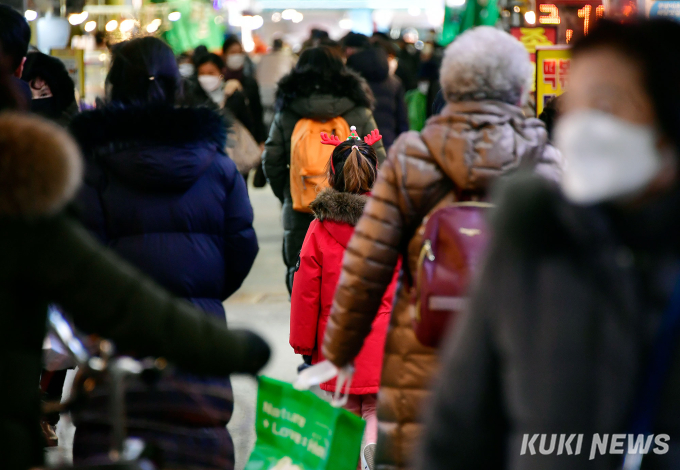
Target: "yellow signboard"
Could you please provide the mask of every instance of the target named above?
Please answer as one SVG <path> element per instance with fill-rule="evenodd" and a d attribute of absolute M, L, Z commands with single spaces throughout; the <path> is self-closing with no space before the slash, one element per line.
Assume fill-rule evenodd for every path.
<path fill-rule="evenodd" d="M 542 47 L 536 47 L 536 99 L 537 115 L 543 111 L 545 104 L 553 98 L 560 95 L 566 91 L 568 84 L 568 78 L 571 60 L 571 52 L 569 46 L 564 46 Z"/>
<path fill-rule="evenodd" d="M 76 89 L 80 96 L 84 96 L 84 51 L 80 49 L 53 49 L 50 51 L 51 55 L 61 60 L 64 64 L 68 72 L 74 83 Z"/>

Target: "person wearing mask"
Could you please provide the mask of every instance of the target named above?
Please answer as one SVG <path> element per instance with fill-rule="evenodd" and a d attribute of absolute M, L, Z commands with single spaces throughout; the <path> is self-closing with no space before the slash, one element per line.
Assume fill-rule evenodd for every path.
<path fill-rule="evenodd" d="M 520 105 L 525 100 L 532 74 L 532 66 L 525 47 L 509 34 L 491 27 L 479 27 L 463 33 L 447 48 L 441 71 L 441 82 L 448 104 L 439 116 L 431 118 L 421 133 L 410 131 L 401 135 L 392 147 L 347 250 L 322 349 L 324 356 L 338 367 L 348 366 L 358 354 L 380 307 L 380 300 L 391 280 L 393 272 L 401 255 L 404 265 L 388 331 L 378 406 L 379 430 L 376 469 L 409 469 L 414 448 L 422 429 L 418 419 L 422 408 L 427 407 L 429 382 L 438 372 L 436 351 L 419 343 L 412 326 L 412 288 L 410 280 L 416 273 L 423 240 L 421 226 L 424 219 L 437 204 L 448 201 L 485 199 L 496 179 L 521 168 L 531 168 L 556 181 L 560 174 L 559 154 L 547 142 L 547 134 L 541 120 L 524 118 Z"/>
<path fill-rule="evenodd" d="M 390 71 L 390 63 L 387 52 L 383 47 L 373 46 L 357 52 L 347 58 L 347 66 L 356 71 L 367 81 L 376 99 L 374 114 L 377 125 L 383 135 L 384 145 L 388 151 L 398 135 L 409 130 L 409 122 L 404 97 L 404 89 L 400 79 Z"/>
<path fill-rule="evenodd" d="M 44 54 L 40 52 L 31 52 L 27 56 L 22 75 L 22 80 L 29 83 L 32 93 L 31 110 L 35 113 L 52 120 L 63 126 L 67 126 L 70 121 L 78 112 L 78 107 L 75 95 L 75 86 L 64 65 L 59 59 Z"/>
<path fill-rule="evenodd" d="M 322 46 L 304 50 L 292 72 L 280 80 L 277 95 L 277 111 L 263 155 L 263 165 L 266 177 L 274 193 L 283 205 L 283 223 L 284 229 L 283 256 L 286 267 L 286 283 L 290 293 L 292 289 L 294 273 L 300 251 L 308 228 L 313 219 L 313 214 L 294 210 L 290 188 L 290 171 L 291 137 L 298 120 L 305 118 L 321 121 L 341 117 L 349 124 L 355 126 L 359 135 L 366 135 L 377 127 L 371 111 L 374 101 L 370 88 L 360 76 L 345 67 L 341 58 L 333 49 Z M 383 161 L 386 155 L 381 140 L 375 148 L 379 161 Z"/>
<path fill-rule="evenodd" d="M 121 43 L 115 48 L 107 81 L 110 91 L 108 106 L 81 114 L 73 120 L 70 128 L 86 157 L 87 171 L 84 187 L 79 196 L 83 221 L 100 240 L 177 295 L 184 297 L 210 317 L 225 323 L 224 301 L 237 290 L 250 270 L 259 248 L 252 225 L 253 214 L 245 185 L 234 164 L 225 154 L 226 127 L 219 114 L 209 108 L 174 107 L 181 77 L 171 48 L 157 38 L 145 37 Z M 168 466 L 231 469 L 234 463 L 233 445 L 226 426 L 233 410 L 233 393 L 228 379 L 205 379 L 182 374 L 163 378 L 160 387 L 151 390 L 141 382 L 133 384 L 127 424 L 129 435 L 155 441 L 163 449 Z M 106 414 L 107 393 L 97 390 L 97 400 L 92 399 L 88 412 L 78 419 L 73 458 L 80 462 L 106 454 L 111 430 L 99 424 Z"/>
<path fill-rule="evenodd" d="M 5 73 L 10 75 L 15 87 L 18 91 L 18 96 L 26 101 L 26 103 L 30 103 L 32 99 L 32 95 L 31 90 L 27 83 L 21 80 L 22 73 L 31 37 L 31 29 L 22 14 L 6 5 L 0 5 L 0 69 L 5 70 Z"/>
<path fill-rule="evenodd" d="M 680 53 L 680 24 L 666 20 L 638 20 L 622 23 L 604 19 L 573 46 L 569 89 L 554 133 L 566 163 L 561 189 L 527 177 L 509 185 L 500 200 L 494 223 L 494 238 L 470 308 L 442 352 L 443 363 L 426 416 L 425 433 L 416 468 L 424 470 L 505 468 L 509 470 L 626 469 L 647 469 L 680 468 L 680 449 L 673 444 L 680 431 L 677 397 L 680 393 L 677 316 L 680 311 L 680 193 L 678 174 L 680 150 L 680 63 L 662 59 Z M 582 452 L 576 453 L 577 437 L 571 441 L 572 456 L 550 445 L 554 435 L 583 435 Z M 651 441 L 646 454 L 628 454 L 630 437 L 634 441 Z M 606 437 L 608 442 L 602 452 L 593 443 Z M 548 433 L 533 440 L 534 434 Z"/>
<path fill-rule="evenodd" d="M 253 68 L 252 64 L 246 54 L 241 43 L 238 38 L 232 35 L 226 38 L 223 45 L 223 54 L 225 66 L 224 71 L 224 79 L 227 83 L 231 80 L 235 80 L 239 82 L 241 86 L 246 105 L 250 111 L 252 116 L 252 124 L 247 128 L 258 143 L 264 143 L 267 137 L 267 131 L 264 126 L 263 115 L 263 111 L 258 83 L 253 77 L 254 73 L 246 70 L 248 68 Z"/>
<path fill-rule="evenodd" d="M 114 341 L 120 353 L 138 356 L 162 356 L 186 372 L 224 377 L 231 373 L 256 373 L 268 360 L 269 348 L 258 336 L 246 331 L 228 331 L 223 322 L 203 314 L 186 301 L 175 298 L 112 251 L 101 246 L 75 218 L 69 206 L 81 183 L 83 165 L 77 145 L 61 127 L 38 117 L 5 110 L 0 115 L 0 299 L 1 307 L 0 352 L 2 356 L 0 398 L 0 451 L 3 470 L 26 470 L 43 467 L 44 441 L 40 426 L 40 391 L 37 387 L 42 363 L 42 346 L 46 331 L 48 304 L 57 304 L 70 314 L 78 328 L 88 334 L 96 334 Z M 0 77 L 0 97 L 7 96 L 5 79 Z"/>

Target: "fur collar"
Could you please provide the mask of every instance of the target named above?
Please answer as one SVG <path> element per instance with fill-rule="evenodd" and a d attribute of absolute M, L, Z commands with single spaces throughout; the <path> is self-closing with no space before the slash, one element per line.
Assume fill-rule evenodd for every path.
<path fill-rule="evenodd" d="M 163 104 L 156 104 L 147 106 L 131 106 L 111 105 L 98 109 L 82 113 L 74 118 L 70 127 L 72 133 L 86 154 L 98 148 L 112 145 L 127 145 L 139 143 L 161 143 L 167 145 L 177 145 L 207 141 L 217 144 L 219 148 L 224 148 L 226 140 L 226 126 L 222 116 L 207 107 L 173 107 Z"/>
<path fill-rule="evenodd" d="M 325 94 L 339 97 L 346 97 L 353 101 L 355 105 L 373 109 L 375 99 L 370 88 L 365 80 L 360 75 L 353 71 L 346 69 L 339 74 L 330 76 L 311 70 L 303 72 L 298 72 L 294 70 L 279 81 L 276 96 L 276 105 L 277 111 L 288 108 L 295 99 L 308 97 L 314 94 Z"/>
<path fill-rule="evenodd" d="M 73 198 L 81 183 L 83 168 L 81 157 L 76 143 L 62 128 L 46 120 L 22 114 L 4 113 L 0 116 L 0 216 L 15 216 L 28 217 L 52 215 L 58 212 Z"/>
<path fill-rule="evenodd" d="M 321 221 L 328 220 L 345 223 L 355 227 L 363 213 L 368 196 L 349 193 L 339 192 L 331 188 L 327 188 L 318 194 L 316 198 L 310 206 L 317 219 Z"/>

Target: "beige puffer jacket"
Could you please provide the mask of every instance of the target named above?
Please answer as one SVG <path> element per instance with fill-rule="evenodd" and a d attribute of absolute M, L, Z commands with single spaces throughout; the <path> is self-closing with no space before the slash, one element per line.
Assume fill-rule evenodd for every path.
<path fill-rule="evenodd" d="M 369 331 L 400 254 L 405 256 L 405 272 L 414 272 L 422 240 L 418 229 L 427 213 L 445 197 L 453 198 L 463 190 L 473 194 L 484 194 L 497 177 L 525 167 L 531 168 L 551 179 L 557 180 L 562 172 L 560 154 L 547 143 L 547 134 L 541 120 L 525 118 L 520 108 L 499 102 L 486 101 L 448 104 L 440 115 L 431 118 L 421 133 L 409 132 L 398 137 L 381 169 L 380 175 L 346 252 L 343 267 L 323 345 L 323 355 L 338 366 L 344 366 L 356 357 Z M 379 470 L 408 468 L 411 455 L 420 433 L 418 421 L 431 378 L 438 368 L 435 350 L 421 345 L 416 338 L 411 325 L 408 283 L 403 282 L 406 275 L 402 273 L 387 338 L 378 407 L 379 434 L 376 464 Z"/>

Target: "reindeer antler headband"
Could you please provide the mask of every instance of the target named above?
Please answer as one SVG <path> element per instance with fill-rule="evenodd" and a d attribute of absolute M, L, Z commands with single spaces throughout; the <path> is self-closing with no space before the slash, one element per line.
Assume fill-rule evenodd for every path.
<path fill-rule="evenodd" d="M 326 145 L 339 146 L 342 142 L 338 136 L 334 135 L 329 135 L 325 132 L 321 132 L 321 143 Z M 380 134 L 378 129 L 374 129 L 371 133 L 365 136 L 363 140 L 367 145 L 372 145 L 382 139 L 382 135 Z M 351 125 L 350 130 L 350 134 L 347 140 L 353 139 L 357 140 L 361 140 L 361 139 L 356 132 L 356 127 Z M 331 167 L 334 174 L 335 172 L 332 156 L 331 159 Z M 358 147 L 356 145 L 352 148 Z"/>

